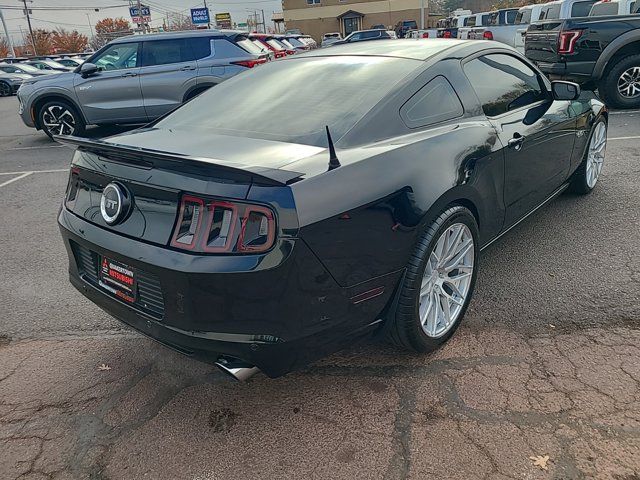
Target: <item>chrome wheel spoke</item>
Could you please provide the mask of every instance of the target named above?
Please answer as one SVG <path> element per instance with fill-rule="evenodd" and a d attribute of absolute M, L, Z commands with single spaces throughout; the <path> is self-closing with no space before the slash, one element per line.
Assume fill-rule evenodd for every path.
<path fill-rule="evenodd" d="M 428 336 L 436 338 L 445 334 L 457 321 L 470 291 L 473 274 L 475 255 L 475 247 L 472 234 L 468 226 L 462 223 L 456 223 L 447 228 L 440 236 L 436 242 L 426 264 L 420 290 L 419 318 L 424 331 Z"/>

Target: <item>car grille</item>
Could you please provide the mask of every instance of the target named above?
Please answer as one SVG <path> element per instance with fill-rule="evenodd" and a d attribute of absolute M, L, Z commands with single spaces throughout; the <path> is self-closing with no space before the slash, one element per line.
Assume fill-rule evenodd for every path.
<path fill-rule="evenodd" d="M 136 269 L 135 272 L 138 292 L 137 299 L 133 306 L 157 318 L 161 319 L 164 314 L 164 301 L 162 289 L 158 277 L 151 273 Z M 76 260 L 80 275 L 87 282 L 100 289 L 98 281 L 98 273 L 99 263 L 98 254 L 72 241 L 72 247 Z"/>

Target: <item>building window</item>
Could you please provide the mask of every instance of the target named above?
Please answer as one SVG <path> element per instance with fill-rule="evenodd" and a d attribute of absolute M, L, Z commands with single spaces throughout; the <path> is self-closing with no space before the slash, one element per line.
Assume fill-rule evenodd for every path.
<path fill-rule="evenodd" d="M 307 4 L 310 5 L 318 5 L 320 4 L 320 0 L 307 0 Z"/>

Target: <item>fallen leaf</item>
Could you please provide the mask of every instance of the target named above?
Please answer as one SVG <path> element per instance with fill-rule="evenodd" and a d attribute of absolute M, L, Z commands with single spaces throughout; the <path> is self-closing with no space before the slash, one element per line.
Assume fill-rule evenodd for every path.
<path fill-rule="evenodd" d="M 533 465 L 539 467 L 543 470 L 548 470 L 548 468 L 547 463 L 548 463 L 550 459 L 549 455 L 539 455 L 537 456 L 530 456 L 529 458 L 533 461 Z"/>
<path fill-rule="evenodd" d="M 98 370 L 101 371 L 106 371 L 111 370 L 111 367 L 103 363 L 98 366 Z"/>

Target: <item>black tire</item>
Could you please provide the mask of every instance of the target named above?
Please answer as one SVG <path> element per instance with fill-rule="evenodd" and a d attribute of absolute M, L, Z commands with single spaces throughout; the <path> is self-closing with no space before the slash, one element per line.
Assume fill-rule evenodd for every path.
<path fill-rule="evenodd" d="M 594 189 L 596 184 L 590 186 L 587 179 L 587 166 L 589 153 L 589 149 L 593 137 L 599 124 L 605 124 L 605 130 L 608 126 L 605 118 L 601 117 L 593 124 L 586 149 L 581 164 L 574 173 L 571 179 L 569 190 L 575 194 L 584 195 L 589 194 Z M 606 136 L 606 129 L 605 134 Z"/>
<path fill-rule="evenodd" d="M 68 102 L 58 99 L 49 101 L 42 105 L 38 111 L 37 119 L 39 124 L 43 131 L 51 138 L 55 135 L 72 135 L 76 136 L 84 133 L 86 126 L 84 120 L 75 107 Z M 55 123 L 50 116 L 54 114 L 63 117 L 62 133 L 56 129 L 53 131 L 46 125 Z"/>
<path fill-rule="evenodd" d="M 473 293 L 477 274 L 479 243 L 478 227 L 475 217 L 467 208 L 460 206 L 452 206 L 441 213 L 425 231 L 415 247 L 408 264 L 406 273 L 399 288 L 397 307 L 390 314 L 387 336 L 392 343 L 403 348 L 420 352 L 429 352 L 435 350 L 447 341 L 453 334 L 461 322 Z M 422 327 L 419 315 L 419 295 L 427 262 L 439 238 L 448 228 L 457 223 L 462 223 L 468 227 L 472 235 L 474 248 L 474 265 L 469 289 L 459 314 L 454 320 L 452 326 L 442 336 L 434 337 L 427 335 Z"/>
<path fill-rule="evenodd" d="M 3 81 L 0 81 L 0 97 L 10 96 L 13 94 L 13 90 L 12 86 L 8 83 Z"/>
<path fill-rule="evenodd" d="M 640 68 L 640 54 L 622 57 L 610 68 L 601 80 L 599 84 L 599 91 L 600 95 L 608 107 L 621 108 L 640 108 L 640 92 L 636 95 L 632 97 L 625 97 L 618 89 L 618 82 L 624 73 L 635 67 Z"/>

